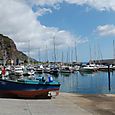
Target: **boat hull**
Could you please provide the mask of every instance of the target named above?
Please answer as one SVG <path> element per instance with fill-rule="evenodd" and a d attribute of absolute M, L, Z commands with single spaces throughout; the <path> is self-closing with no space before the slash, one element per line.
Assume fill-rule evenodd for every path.
<path fill-rule="evenodd" d="M 44 91 L 46 90 L 36 91 L 6 91 L 0 90 L 0 97 L 12 97 L 25 98 L 50 98 L 53 96 L 51 95 L 50 94 L 49 92 L 52 90 L 48 90 Z M 59 90 L 57 90 L 59 89 L 55 90 L 55 95 L 56 97 L 59 93 Z"/>
<path fill-rule="evenodd" d="M 14 96 L 26 98 L 47 98 L 49 96 L 50 98 L 49 92 L 53 91 L 56 92 L 56 96 L 59 92 L 60 84 L 47 83 L 41 84 L 37 84 L 37 82 L 34 84 L 29 83 L 25 83 L 10 81 L 4 80 L 0 80 L 0 96 L 11 96 L 9 97 Z"/>

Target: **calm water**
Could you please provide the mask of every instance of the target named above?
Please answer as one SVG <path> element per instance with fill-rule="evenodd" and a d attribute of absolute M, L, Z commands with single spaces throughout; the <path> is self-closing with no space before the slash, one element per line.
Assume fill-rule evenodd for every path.
<path fill-rule="evenodd" d="M 70 74 L 60 74 L 57 76 L 53 76 L 53 78 L 61 83 L 61 87 L 60 91 L 67 92 L 75 93 L 88 94 L 98 94 L 111 93 L 115 93 L 115 72 L 111 72 L 110 75 L 110 86 L 111 90 L 109 90 L 109 86 L 108 73 L 106 72 L 99 72 L 92 74 L 81 74 L 78 72 Z"/>

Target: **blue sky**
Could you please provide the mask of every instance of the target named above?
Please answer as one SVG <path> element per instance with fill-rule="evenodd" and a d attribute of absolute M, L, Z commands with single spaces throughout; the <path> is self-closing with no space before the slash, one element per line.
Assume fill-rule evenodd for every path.
<path fill-rule="evenodd" d="M 17 46 L 18 50 L 22 51 L 28 55 L 33 58 L 43 61 L 47 60 L 46 54 L 48 54 L 48 61 L 54 61 L 54 39 L 55 37 L 55 42 L 57 61 L 62 61 L 62 53 L 63 55 L 63 60 L 68 62 L 75 61 L 75 42 L 77 47 L 78 57 L 78 61 L 88 61 L 91 59 L 104 59 L 113 58 L 113 40 L 115 40 L 115 0 L 9 0 L 1 1 L 0 8 L 0 33 L 8 36 L 13 39 Z M 40 50 L 40 56 L 38 55 Z M 29 55 L 28 51 L 30 52 Z M 91 53 L 90 51 L 91 48 Z"/>
<path fill-rule="evenodd" d="M 60 9 L 58 10 L 53 10 L 52 13 L 48 13 L 42 16 L 38 17 L 38 19 L 42 25 L 44 25 L 50 27 L 57 27 L 64 30 L 71 32 L 74 36 L 79 36 L 83 39 L 88 39 L 88 42 L 82 44 L 78 44 L 77 48 L 78 50 L 78 60 L 81 61 L 88 61 L 90 58 L 90 54 L 89 45 L 90 43 L 92 59 L 96 59 L 103 58 L 103 59 L 108 58 L 113 58 L 113 40 L 115 40 L 114 36 L 99 36 L 97 32 L 96 33 L 96 28 L 100 25 L 104 25 L 108 24 L 111 25 L 115 25 L 115 12 L 113 11 L 100 11 L 94 8 L 90 8 L 89 6 L 85 5 L 81 6 L 74 4 L 73 4 L 64 3 L 60 5 Z M 99 49 L 96 47 L 100 47 Z M 99 54 L 97 53 L 100 52 Z M 101 51 L 98 51 L 99 50 Z"/>

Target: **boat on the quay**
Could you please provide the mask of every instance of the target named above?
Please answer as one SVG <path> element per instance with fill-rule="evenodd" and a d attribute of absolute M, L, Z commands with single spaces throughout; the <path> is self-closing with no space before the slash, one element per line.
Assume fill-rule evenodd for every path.
<path fill-rule="evenodd" d="M 21 79 L 20 79 L 16 81 L 4 79 L 0 79 L 0 96 L 10 96 L 10 97 L 14 96 L 24 98 L 51 98 L 52 96 L 52 94 L 56 96 L 59 94 L 60 84 L 59 82 L 55 81 L 50 78 L 49 77 L 49 81 L 46 81 L 42 76 L 42 78 L 38 78 L 37 80 Z"/>

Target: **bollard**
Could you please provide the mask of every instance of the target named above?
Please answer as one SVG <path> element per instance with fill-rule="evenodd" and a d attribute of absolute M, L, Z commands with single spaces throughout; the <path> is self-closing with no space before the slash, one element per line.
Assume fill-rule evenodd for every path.
<path fill-rule="evenodd" d="M 111 91 L 111 87 L 110 80 L 110 65 L 108 65 L 108 85 L 109 91 Z"/>

